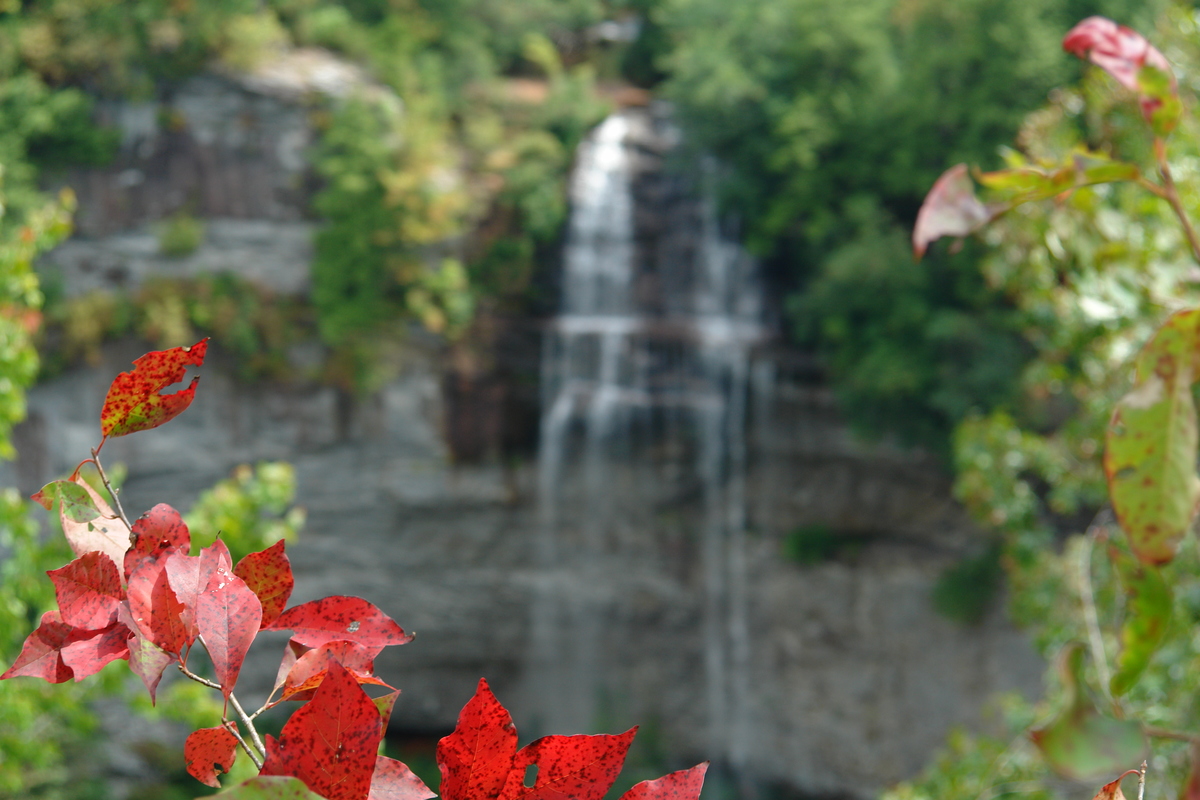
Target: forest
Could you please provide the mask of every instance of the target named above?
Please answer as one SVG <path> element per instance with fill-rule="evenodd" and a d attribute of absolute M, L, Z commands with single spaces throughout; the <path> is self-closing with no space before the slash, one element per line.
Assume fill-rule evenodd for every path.
<path fill-rule="evenodd" d="M 1200 84 L 1200 11 L 1178 0 L 742 0 L 127 0 L 11 0 L 0 7 L 0 458 L 17 464 L 29 393 L 79 371 L 110 365 L 106 349 L 167 350 L 208 338 L 240 385 L 324 387 L 342 408 L 366 406 L 413 371 L 412 351 L 435 352 L 441 386 L 465 408 L 443 430 L 453 468 L 500 463 L 510 476 L 536 460 L 549 434 L 535 340 L 559 311 L 573 206 L 571 176 L 592 133 L 614 110 L 634 108 L 668 116 L 680 142 L 663 169 L 684 174 L 708 160 L 714 212 L 762 272 L 769 345 L 812 371 L 856 441 L 929 464 L 970 524 L 935 571 L 928 603 L 965 638 L 998 619 L 1011 620 L 1050 667 L 1042 693 L 993 697 L 981 724 L 949 730 L 941 747 L 873 792 L 889 800 L 1092 794 L 1123 771 L 1098 737 L 1065 754 L 1044 743 L 1072 715 L 1101 718 L 1147 754 L 1146 792 L 1191 798 L 1200 792 L 1199 675 L 1200 554 L 1191 540 L 1151 566 L 1114 521 L 1103 457 L 1110 418 L 1134 382 L 1134 360 L 1168 316 L 1200 300 L 1200 266 L 1179 221 L 1200 210 L 1200 136 L 1194 95 Z M 350 92 L 303 91 L 296 102 L 314 137 L 304 145 L 292 192 L 312 233 L 303 292 L 269 290 L 237 270 L 154 275 L 124 291 L 72 286 L 51 255 L 64 242 L 90 243 L 121 228 L 94 215 L 87 175 L 131 174 L 128 129 L 118 109 L 149 108 L 156 137 L 184 136 L 194 122 L 173 100 L 190 80 L 254 78 L 294 53 L 320 53 L 357 82 Z M 117 664 L 84 683 L 0 682 L 0 798 L 194 797 L 205 792 L 185 771 L 180 752 L 154 752 L 157 778 L 119 791 L 100 769 L 105 709 L 122 706 L 126 725 L 210 726 L 223 710 L 200 683 L 173 682 L 149 705 Z M 966 241 L 936 244 L 914 261 L 911 232 L 928 191 L 953 163 L 1016 173 L 1068 163 L 1080 153 L 1148 177 L 1042 193 L 1036 203 L 993 181 L 1012 207 Z M 236 560 L 281 541 L 305 541 L 306 500 L 295 466 L 264 456 L 201 493 L 185 517 L 197 548 L 221 540 Z M 41 510 L 14 487 L 0 493 L 0 661 L 11 666 L 56 593 L 43 575 L 72 558 Z M 1169 62 L 1183 115 L 1165 134 L 1147 122 L 1128 85 L 1064 51 L 1063 34 L 1093 14 L 1141 31 Z M 798 569 L 858 565 L 876 530 L 822 523 L 789 526 L 770 554 Z M 146 212 L 158 259 L 186 264 L 219 230 L 208 199 L 194 195 Z M 862 787 L 752 779 L 734 744 L 728 753 L 693 753 L 712 762 L 705 798 L 863 796 Z M 645 748 L 634 755 L 646 777 L 696 762 Z M 383 743 L 437 791 L 434 756 Z M 1145 185 L 1169 156 L 1179 209 Z M 255 774 L 243 758 L 224 784 Z"/>

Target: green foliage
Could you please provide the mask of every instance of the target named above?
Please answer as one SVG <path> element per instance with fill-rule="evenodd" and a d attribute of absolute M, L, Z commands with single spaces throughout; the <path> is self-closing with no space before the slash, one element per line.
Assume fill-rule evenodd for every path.
<path fill-rule="evenodd" d="M 161 254 L 171 257 L 182 257 L 192 254 L 203 242 L 205 225 L 187 212 L 181 211 L 172 215 L 160 224 L 158 232 L 159 250 Z"/>
<path fill-rule="evenodd" d="M 803 566 L 812 566 L 839 558 L 855 556 L 872 537 L 868 534 L 845 531 L 834 531 L 827 526 L 819 524 L 799 527 L 788 534 L 783 543 L 783 554 L 791 560 Z"/>
<path fill-rule="evenodd" d="M 934 587 L 933 600 L 935 608 L 947 618 L 966 624 L 979 624 L 993 605 L 1003 582 L 1003 570 L 1001 562 L 1002 547 L 994 544 L 978 555 L 969 556 L 943 571 Z"/>
<path fill-rule="evenodd" d="M 295 494 L 295 471 L 288 462 L 263 462 L 253 467 L 244 464 L 236 468 L 231 477 L 220 482 L 202 494 L 185 518 L 197 547 L 207 546 L 219 536 L 229 549 L 235 562 L 249 553 L 260 550 L 280 540 L 294 541 L 306 518 L 305 509 L 292 505 Z"/>

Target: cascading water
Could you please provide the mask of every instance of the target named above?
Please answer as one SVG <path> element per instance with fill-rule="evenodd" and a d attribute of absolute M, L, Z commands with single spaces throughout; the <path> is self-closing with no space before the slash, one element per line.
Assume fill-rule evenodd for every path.
<path fill-rule="evenodd" d="M 608 602 L 596 568 L 609 548 L 619 545 L 638 486 L 619 487 L 636 442 L 686 440 L 693 457 L 688 465 L 702 494 L 701 575 L 704 676 L 711 757 L 738 767 L 744 764 L 749 733 L 749 640 L 745 545 L 745 428 L 751 349 L 764 338 L 761 289 L 754 260 L 722 234 L 709 184 L 716 167 L 702 162 L 701 200 L 692 199 L 684 230 L 662 231 L 649 249 L 639 234 L 633 191 L 646 140 L 654 137 L 655 120 L 644 110 L 625 110 L 608 117 L 581 145 L 571 185 L 572 213 L 565 254 L 562 313 L 552 321 L 545 338 L 542 369 L 543 407 L 539 459 L 539 576 L 533 605 L 531 678 L 540 726 L 558 733 L 594 726 L 599 685 L 596 666 Z M 569 498 L 566 486 L 580 487 Z"/>

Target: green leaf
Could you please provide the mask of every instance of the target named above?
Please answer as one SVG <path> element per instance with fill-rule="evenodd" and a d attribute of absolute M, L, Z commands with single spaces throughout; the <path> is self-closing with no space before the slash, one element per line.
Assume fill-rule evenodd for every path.
<path fill-rule="evenodd" d="M 1140 563 L 1130 555 L 1114 547 L 1109 547 L 1109 554 L 1126 596 L 1125 617 L 1120 634 L 1122 649 L 1117 661 L 1117 670 L 1110 681 L 1110 690 L 1114 696 L 1120 696 L 1129 691 L 1148 664 L 1161 643 L 1168 628 L 1173 606 L 1173 593 L 1157 568 Z"/>
<path fill-rule="evenodd" d="M 1160 564 L 1170 562 L 1200 503 L 1200 479 L 1196 475 L 1197 422 L 1191 387 L 1195 380 L 1200 309 L 1174 313 L 1137 356 L 1135 387 L 1119 401 L 1109 425 L 1104 463 L 1112 505 L 1136 556 L 1146 564 Z"/>
<path fill-rule="evenodd" d="M 1143 111 L 1157 136 L 1164 137 L 1171 133 L 1177 125 L 1182 114 L 1182 105 L 1179 99 L 1174 79 L 1171 73 L 1150 64 L 1144 64 L 1137 73 L 1137 82 Z"/>
<path fill-rule="evenodd" d="M 60 480 L 47 484 L 31 498 L 50 511 L 56 501 L 60 503 L 61 513 L 68 520 L 79 523 L 87 523 L 102 515 L 90 495 L 83 486 L 74 481 Z"/>
<path fill-rule="evenodd" d="M 321 800 L 320 796 L 314 793 L 298 778 L 287 776 L 259 776 L 211 796 L 228 798 L 228 800 Z"/>
<path fill-rule="evenodd" d="M 1059 655 L 1058 666 L 1067 697 L 1066 705 L 1050 722 L 1030 732 L 1031 739 L 1041 751 L 1048 765 L 1061 775 L 1077 780 L 1087 780 L 1111 774 L 1141 761 L 1146 750 L 1146 742 L 1139 723 L 1132 720 L 1119 720 L 1102 714 L 1093 703 L 1087 691 L 1083 676 L 1084 650 L 1082 643 L 1074 642 L 1067 645 Z"/>

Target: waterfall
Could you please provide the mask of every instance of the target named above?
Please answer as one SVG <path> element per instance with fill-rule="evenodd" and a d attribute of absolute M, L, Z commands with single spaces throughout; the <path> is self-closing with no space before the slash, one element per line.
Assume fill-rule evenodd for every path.
<path fill-rule="evenodd" d="M 542 366 L 543 407 L 538 472 L 540 513 L 538 546 L 539 576 L 532 609 L 531 685 L 537 687 L 538 723 L 547 732 L 563 733 L 593 727 L 599 686 L 596 662 L 609 601 L 597 571 L 607 549 L 619 545 L 621 517 L 638 498 L 618 496 L 622 464 L 634 451 L 633 441 L 688 440 L 696 455 L 690 464 L 703 499 L 698 586 L 705 693 L 709 756 L 738 768 L 745 762 L 750 732 L 750 634 L 746 566 L 746 424 L 752 348 L 765 338 L 757 264 L 722 232 L 713 196 L 714 163 L 702 160 L 687 215 L 659 230 L 651 247 L 638 223 L 634 184 L 646 170 L 644 143 L 662 133 L 663 123 L 644 110 L 625 110 L 608 117 L 582 143 L 570 187 L 572 210 L 564 258 L 562 310 L 545 332 Z"/>

